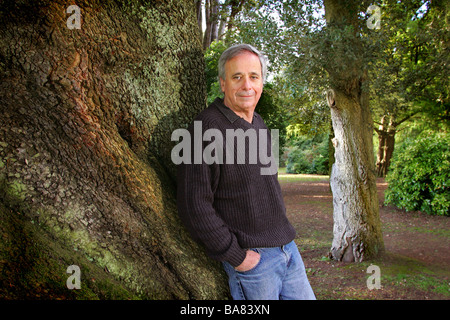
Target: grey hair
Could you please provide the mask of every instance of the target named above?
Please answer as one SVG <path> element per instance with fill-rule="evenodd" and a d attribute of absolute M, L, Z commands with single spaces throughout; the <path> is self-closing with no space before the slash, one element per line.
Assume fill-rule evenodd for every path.
<path fill-rule="evenodd" d="M 218 74 L 220 79 L 225 79 L 225 65 L 227 61 L 242 53 L 243 51 L 247 51 L 257 55 L 260 61 L 261 65 L 262 77 L 263 83 L 265 82 L 267 71 L 267 59 L 265 55 L 254 47 L 248 44 L 238 44 L 230 47 L 224 51 L 219 59 L 218 66 Z"/>

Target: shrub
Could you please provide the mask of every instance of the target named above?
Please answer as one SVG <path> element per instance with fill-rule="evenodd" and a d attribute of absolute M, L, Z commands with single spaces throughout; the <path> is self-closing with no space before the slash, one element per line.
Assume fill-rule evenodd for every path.
<path fill-rule="evenodd" d="M 428 131 L 423 133 L 414 141 L 407 140 L 395 150 L 393 159 L 386 179 L 388 183 L 388 188 L 386 192 L 386 203 L 391 204 L 409 211 L 414 210 L 418 210 L 435 215 L 450 215 L 450 135 L 445 133 L 433 133 Z"/>
<path fill-rule="evenodd" d="M 303 136 L 299 137 L 292 143 L 293 145 L 288 155 L 287 161 L 286 172 L 289 173 L 318 174 L 328 174 L 328 134 L 321 134 L 323 135 L 318 135 L 313 138 L 308 138 Z"/>

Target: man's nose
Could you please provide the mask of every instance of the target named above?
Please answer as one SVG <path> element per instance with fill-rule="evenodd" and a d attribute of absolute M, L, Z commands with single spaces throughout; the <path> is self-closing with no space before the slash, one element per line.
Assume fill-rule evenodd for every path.
<path fill-rule="evenodd" d="M 245 77 L 243 80 L 242 89 L 246 91 L 251 90 L 252 87 L 251 86 L 250 78 L 249 77 Z"/>

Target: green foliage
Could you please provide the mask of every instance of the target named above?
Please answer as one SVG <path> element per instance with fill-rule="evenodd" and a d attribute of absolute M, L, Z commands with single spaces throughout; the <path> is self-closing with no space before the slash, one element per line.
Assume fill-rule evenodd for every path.
<path fill-rule="evenodd" d="M 320 134 L 311 138 L 307 136 L 298 136 L 292 143 L 291 141 L 292 146 L 288 155 L 286 170 L 287 173 L 320 174 L 328 174 L 328 163 L 329 159 L 328 154 L 328 134 Z"/>
<path fill-rule="evenodd" d="M 214 41 L 206 51 L 204 55 L 205 59 L 206 66 L 205 70 L 207 91 L 207 100 L 208 104 L 212 103 L 217 97 L 222 95 L 219 83 L 218 74 L 218 62 L 220 57 L 223 52 L 228 47 L 221 41 Z"/>
<path fill-rule="evenodd" d="M 261 115 L 265 123 L 269 129 L 279 129 L 279 145 L 280 153 L 283 152 L 287 137 L 287 120 L 285 112 L 279 103 L 277 98 L 278 96 L 272 85 L 270 83 L 266 83 L 263 92 L 259 101 L 256 107 L 256 112 Z"/>
<path fill-rule="evenodd" d="M 416 139 L 407 139 L 396 149 L 390 169 L 386 179 L 389 185 L 386 195 L 386 202 L 408 210 L 419 210 L 429 214 L 450 216 L 450 135 L 447 133 L 434 133 L 430 131 L 425 131 Z"/>
<path fill-rule="evenodd" d="M 438 2 L 419 1 L 388 3 L 382 6 L 383 20 L 390 23 L 383 23 L 382 28 L 372 35 L 378 37 L 378 49 L 374 51 L 375 60 L 370 62 L 371 104 L 375 120 L 387 115 L 396 122 L 401 123 L 403 119 L 408 120 L 408 126 L 412 116 L 418 114 L 427 123 L 436 128 L 448 128 L 450 106 L 449 101 L 448 54 L 448 46 L 445 41 L 448 37 L 448 25 L 445 20 L 445 11 Z"/>

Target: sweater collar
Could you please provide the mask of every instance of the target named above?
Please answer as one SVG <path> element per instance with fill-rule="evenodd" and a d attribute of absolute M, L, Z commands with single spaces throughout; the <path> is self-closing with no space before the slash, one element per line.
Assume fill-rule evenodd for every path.
<path fill-rule="evenodd" d="M 217 107 L 228 120 L 232 123 L 233 123 L 237 120 L 242 118 L 235 113 L 235 112 L 225 105 L 222 98 L 216 98 L 214 101 L 214 103 Z M 253 115 L 253 121 L 257 115 L 255 111 Z"/>

